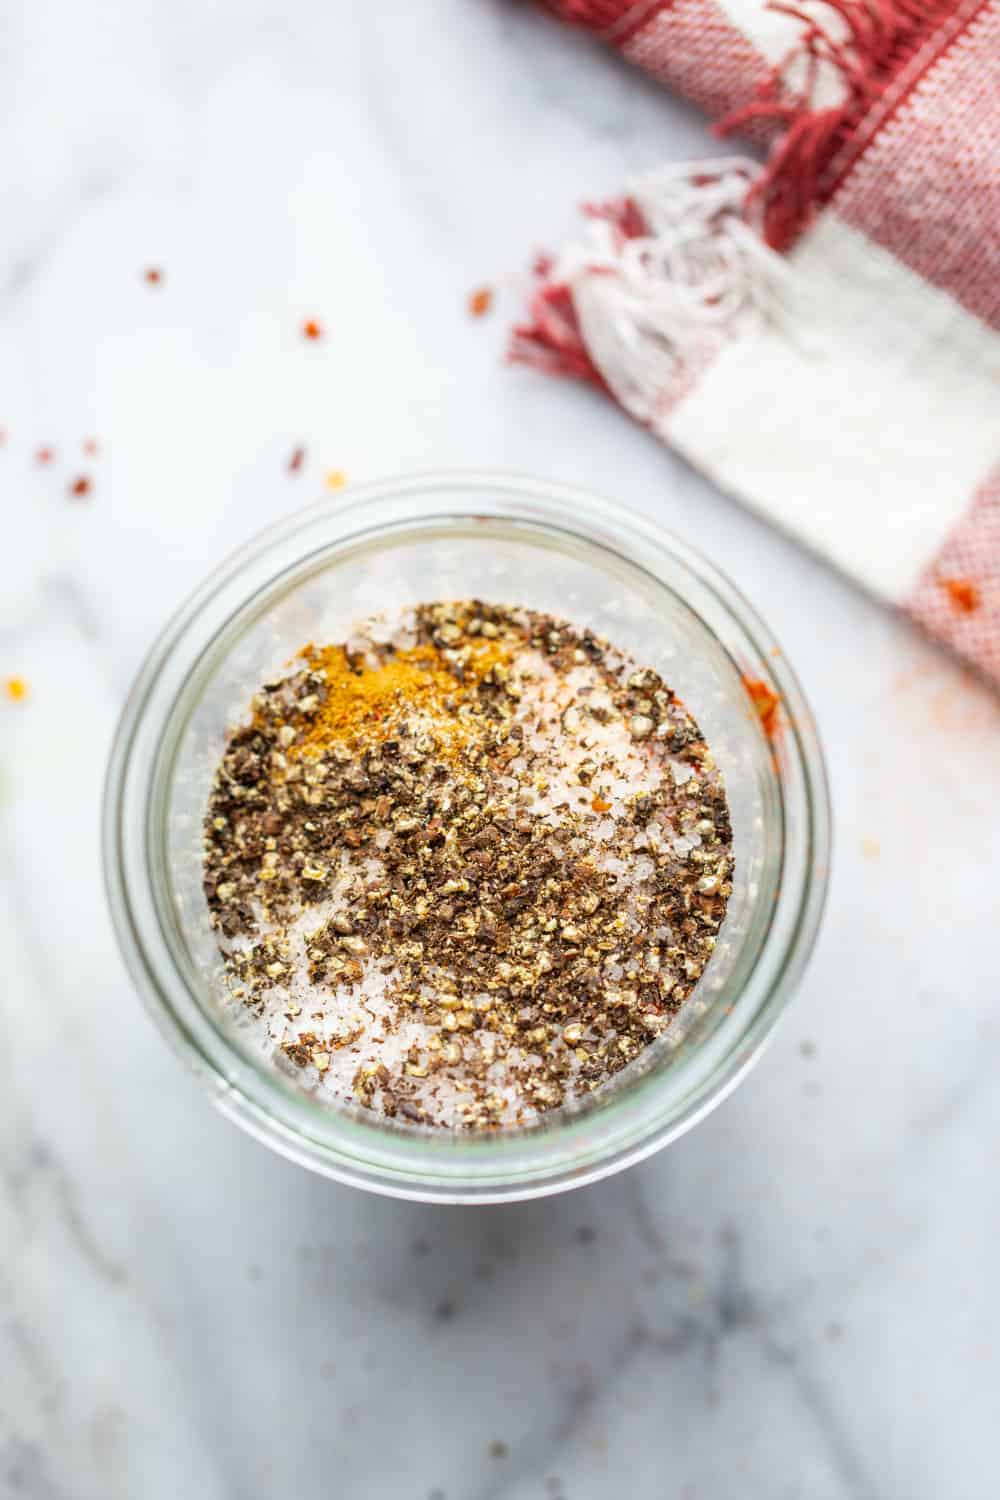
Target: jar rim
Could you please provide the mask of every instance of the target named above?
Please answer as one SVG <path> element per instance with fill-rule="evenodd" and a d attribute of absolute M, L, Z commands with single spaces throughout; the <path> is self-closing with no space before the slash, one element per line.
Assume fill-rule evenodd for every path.
<path fill-rule="evenodd" d="M 118 940 L 137 989 L 164 1035 L 208 1086 L 218 1107 L 249 1133 L 290 1159 L 334 1178 L 389 1195 L 443 1202 L 488 1202 L 539 1196 L 597 1179 L 643 1158 L 687 1131 L 733 1090 L 763 1050 L 813 947 L 825 901 L 830 847 L 829 795 L 823 758 L 810 711 L 794 673 L 763 620 L 719 569 L 689 544 L 623 506 L 577 489 L 519 475 L 460 470 L 375 482 L 305 508 L 261 531 L 219 564 L 172 617 L 148 653 L 122 711 L 107 770 L 103 817 L 105 883 Z M 678 1108 L 658 1114 L 655 1098 L 607 1140 L 587 1117 L 558 1114 L 552 1124 L 483 1138 L 453 1137 L 431 1132 L 416 1150 L 410 1126 L 404 1152 L 383 1125 L 360 1122 L 330 1106 L 303 1113 L 285 1082 L 269 1066 L 248 1064 L 222 1025 L 211 1021 L 185 977 L 164 927 L 157 872 L 155 799 L 164 793 L 165 748 L 178 735 L 184 684 L 220 630 L 219 619 L 232 622 L 261 589 L 255 570 L 272 586 L 284 567 L 300 570 L 324 550 L 427 521 L 507 521 L 528 530 L 562 532 L 640 568 L 665 588 L 671 573 L 747 643 L 751 669 L 765 678 L 783 705 L 782 773 L 776 778 L 796 843 L 794 869 L 783 872 L 777 897 L 781 918 L 764 936 L 767 963 L 756 962 L 741 1015 Z M 621 1093 L 637 1106 L 640 1089 L 657 1090 L 656 1072 Z M 214 610 L 216 629 L 206 631 L 202 617 Z"/>

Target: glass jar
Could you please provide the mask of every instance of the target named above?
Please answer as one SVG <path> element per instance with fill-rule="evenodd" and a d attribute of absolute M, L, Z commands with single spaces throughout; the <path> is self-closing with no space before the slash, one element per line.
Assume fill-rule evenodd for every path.
<path fill-rule="evenodd" d="M 813 946 L 824 898 L 830 837 L 826 780 L 814 724 L 794 675 L 765 625 L 728 581 L 697 552 L 650 522 L 598 497 L 529 479 L 458 473 L 363 486 L 303 511 L 262 533 L 217 569 L 167 626 L 141 669 L 122 716 L 108 770 L 104 816 L 105 875 L 115 926 L 134 981 L 164 1034 L 200 1078 L 220 1109 L 259 1140 L 312 1170 L 371 1190 L 430 1201 L 498 1201 L 536 1196 L 583 1184 L 635 1162 L 684 1133 L 730 1092 L 762 1050 Z M 473 598 L 524 605 L 597 630 L 662 675 L 696 716 L 725 779 L 734 834 L 734 889 L 713 957 L 689 1000 L 665 1034 L 582 1104 L 554 1112 L 529 1128 L 486 1134 L 445 1132 L 322 1103 L 256 1052 L 250 1030 L 222 1008 L 216 981 L 219 957 L 201 887 L 201 831 L 209 789 L 227 729 L 242 716 L 253 693 L 308 641 L 342 641 L 355 621 L 379 610 L 440 598 Z M 759 699 L 765 688 L 778 696 L 778 708 L 762 720 Z"/>

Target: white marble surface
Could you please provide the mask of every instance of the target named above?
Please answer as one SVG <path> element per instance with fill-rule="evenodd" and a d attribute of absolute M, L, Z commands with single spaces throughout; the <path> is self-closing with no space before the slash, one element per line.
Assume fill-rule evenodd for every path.
<path fill-rule="evenodd" d="M 628 170 L 705 149 L 696 118 L 590 46 L 511 0 L 387 0 L 384 4 L 10 0 L 2 19 L 0 159 L 0 491 L 3 497 L 0 676 L 24 675 L 31 699 L 0 703 L 0 1068 L 0 1495 L 37 1500 L 242 1500 L 246 1497 L 648 1500 L 976 1500 L 994 1494 L 1000 1294 L 994 1284 L 997 1238 L 1000 710 L 991 697 L 878 607 L 717 494 L 591 393 L 503 367 L 500 356 L 532 250 L 566 230 L 576 200 L 609 192 Z M 838 847 L 827 923 L 802 992 L 758 1071 L 706 1124 L 660 1157 L 606 1184 L 528 1206 L 459 1211 L 380 1201 L 326 1183 L 271 1157 L 212 1112 L 142 1013 L 116 955 L 100 888 L 97 823 L 102 767 L 122 696 L 153 632 L 204 571 L 240 538 L 319 493 L 327 467 L 357 479 L 453 464 L 506 466 L 602 489 L 703 543 L 773 621 L 813 700 L 832 766 Z M 465 294 L 483 281 L 498 288 L 492 317 L 470 321 Z M 67 481 L 88 470 L 95 488 L 85 504 L 67 499 Z M 297 328 L 314 314 L 328 337 L 307 347 Z M 310 459 L 297 477 L 284 464 L 299 441 Z M 32 460 L 40 443 L 58 450 L 47 469 Z M 145 266 L 164 267 L 160 289 L 143 284 Z M 103 445 L 92 463 L 79 450 L 90 434 Z"/>

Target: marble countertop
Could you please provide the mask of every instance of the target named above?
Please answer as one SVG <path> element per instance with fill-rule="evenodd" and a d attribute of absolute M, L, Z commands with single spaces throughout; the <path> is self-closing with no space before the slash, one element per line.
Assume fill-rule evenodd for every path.
<path fill-rule="evenodd" d="M 0 1495 L 35 1500 L 243 1500 L 248 1497 L 445 1500 L 792 1500 L 979 1500 L 993 1492 L 1000 1296 L 993 1284 L 997 1240 L 1000 709 L 989 693 L 848 584 L 720 495 L 592 393 L 502 364 L 533 251 L 562 237 L 579 200 L 611 193 L 631 170 L 709 150 L 696 117 L 592 46 L 511 0 L 392 0 L 370 7 L 246 0 L 166 7 L 147 0 L 11 0 L 3 20 L 0 258 L 0 478 L 5 528 L 0 595 L 0 677 L 24 676 L 29 698 L 0 702 L 0 1068 Z M 773 623 L 814 704 L 831 766 L 838 843 L 828 916 L 814 961 L 770 1051 L 742 1089 L 693 1133 L 653 1160 L 603 1184 L 530 1205 L 459 1211 L 380 1200 L 320 1180 L 268 1154 L 214 1113 L 155 1033 L 121 968 L 100 889 L 98 815 L 102 769 L 121 700 L 154 631 L 205 571 L 244 536 L 320 494 L 330 468 L 357 480 L 451 464 L 514 468 L 608 492 L 706 547 Z M 484 282 L 497 291 L 490 317 L 470 319 L 466 296 Z M 299 329 L 312 316 L 326 336 L 309 345 Z M 67 493 L 78 474 L 93 477 L 87 498 Z"/>

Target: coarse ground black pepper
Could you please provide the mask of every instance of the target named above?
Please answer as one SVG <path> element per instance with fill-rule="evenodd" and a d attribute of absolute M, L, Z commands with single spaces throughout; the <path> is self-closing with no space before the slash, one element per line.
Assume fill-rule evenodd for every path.
<path fill-rule="evenodd" d="M 665 1030 L 697 983 L 711 955 L 732 887 L 731 830 L 722 780 L 695 721 L 654 670 L 642 669 L 602 638 L 546 614 L 473 600 L 419 605 L 392 624 L 369 622 L 343 646 L 305 647 L 286 672 L 255 695 L 249 722 L 231 732 L 216 774 L 205 824 L 204 890 L 219 938 L 230 1002 L 252 1011 L 268 1054 L 326 1099 L 423 1125 L 476 1131 L 523 1125 L 601 1086 Z"/>

